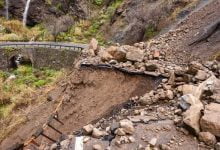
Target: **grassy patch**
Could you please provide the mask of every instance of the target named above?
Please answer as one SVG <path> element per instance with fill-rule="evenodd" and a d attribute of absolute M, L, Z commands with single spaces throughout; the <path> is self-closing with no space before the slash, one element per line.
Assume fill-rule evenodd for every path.
<path fill-rule="evenodd" d="M 63 71 L 57 71 L 50 69 L 45 68 L 43 69 L 34 69 L 30 66 L 20 66 L 19 68 L 9 72 L 0 71 L 0 122 L 1 126 L 0 131 L 0 141 L 6 137 L 15 130 L 18 125 L 27 121 L 28 108 L 30 107 L 39 105 L 45 102 L 47 98 L 46 97 L 47 92 L 51 90 L 56 82 L 60 77 L 64 75 Z M 8 79 L 14 74 L 16 78 L 12 80 Z"/>
<path fill-rule="evenodd" d="M 96 38 L 99 42 L 102 45 L 106 44 L 107 40 L 106 42 L 103 35 L 103 32 L 101 28 L 103 25 L 108 23 L 113 15 L 116 9 L 117 8 L 122 4 L 123 0 L 117 0 L 111 4 L 106 10 L 102 10 L 98 13 L 99 15 L 95 17 L 85 21 L 86 20 L 82 20 L 75 24 L 69 31 L 70 32 L 62 33 L 60 34 L 58 38 L 59 41 L 68 41 L 78 43 L 88 43 L 92 38 Z M 100 1 L 99 3 L 101 3 Z"/>
<path fill-rule="evenodd" d="M 0 0 L 0 8 L 4 8 L 4 0 Z"/>
<path fill-rule="evenodd" d="M 157 29 L 154 25 L 150 25 L 146 28 L 145 33 L 145 35 L 144 36 L 147 41 L 149 39 L 152 38 L 157 35 L 159 31 Z"/>
<path fill-rule="evenodd" d="M 10 112 L 18 109 L 19 108 L 28 106 L 28 105 L 33 103 L 31 96 L 34 92 L 35 91 L 39 88 L 46 87 L 44 86 L 49 85 L 55 81 L 58 76 L 59 76 L 61 72 L 50 69 L 45 69 L 47 68 L 41 69 L 34 69 L 30 66 L 20 66 L 19 68 L 9 73 L 10 72 L 4 72 L 0 71 L 0 77 L 1 81 L 0 88 L 0 118 L 3 117 L 3 118 L 7 117 Z M 15 78 L 10 80 L 8 79 L 12 76 L 9 75 L 15 75 Z"/>
<path fill-rule="evenodd" d="M 15 40 L 19 41 L 20 40 L 24 41 L 35 40 L 41 39 L 42 40 L 50 40 L 51 36 L 48 36 L 48 32 L 47 34 L 46 31 L 41 25 L 37 25 L 37 26 L 31 28 L 25 27 L 23 25 L 21 21 L 15 20 L 5 20 L 4 18 L 0 18 L 0 27 L 1 25 L 3 29 L 4 27 L 4 30 L 0 32 L 0 41 L 15 41 Z"/>
<path fill-rule="evenodd" d="M 103 0 L 93 0 L 93 2 L 94 4 L 99 6 L 103 4 Z"/>

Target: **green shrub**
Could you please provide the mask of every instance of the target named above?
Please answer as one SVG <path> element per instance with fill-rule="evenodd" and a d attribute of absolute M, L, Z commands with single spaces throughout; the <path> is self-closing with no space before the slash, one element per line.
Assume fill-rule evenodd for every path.
<path fill-rule="evenodd" d="M 41 87 L 47 84 L 47 81 L 45 80 L 39 80 L 35 82 L 34 81 L 34 86 L 39 87 Z"/>
<path fill-rule="evenodd" d="M 145 36 L 144 34 L 145 39 L 149 39 L 155 36 L 156 34 L 157 36 L 158 31 L 156 27 L 154 25 L 151 25 L 147 26 L 147 27 L 145 31 Z"/>
<path fill-rule="evenodd" d="M 45 0 L 45 3 L 49 5 L 52 5 L 52 0 Z"/>
<path fill-rule="evenodd" d="M 5 79 L 10 75 L 6 72 L 0 71 L 0 79 L 6 80 Z"/>
<path fill-rule="evenodd" d="M 99 6 L 103 4 L 103 0 L 94 0 L 94 4 Z"/>
<path fill-rule="evenodd" d="M 0 8 L 4 8 L 4 0 L 0 0 Z"/>

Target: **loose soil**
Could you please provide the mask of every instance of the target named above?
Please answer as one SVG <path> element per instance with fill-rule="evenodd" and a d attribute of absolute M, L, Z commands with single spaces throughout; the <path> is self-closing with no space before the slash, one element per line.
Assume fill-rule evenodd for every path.
<path fill-rule="evenodd" d="M 65 134 L 69 134 L 79 129 L 83 126 L 110 113 L 115 107 L 125 102 L 130 98 L 134 96 L 140 96 L 147 92 L 156 87 L 157 80 L 158 79 L 146 76 L 134 75 L 125 74 L 119 71 L 106 69 L 102 70 L 98 69 L 92 69 L 86 68 L 84 69 L 74 69 L 69 76 L 65 80 L 61 81 L 57 87 L 49 94 L 52 101 L 48 102 L 37 109 L 29 115 L 29 121 L 22 125 L 12 134 L 7 138 L 1 142 L 0 150 L 1 148 L 3 150 L 18 142 L 22 142 L 26 139 L 30 137 L 33 133 L 47 121 L 48 117 L 54 110 L 57 105 L 61 99 L 64 99 L 63 105 L 61 107 L 59 111 L 59 115 L 60 119 L 65 125 L 62 125 L 56 122 L 52 122 L 53 126 L 58 129 Z M 51 137 L 57 140 L 61 136 L 50 129 L 47 129 L 45 133 Z M 40 144 L 41 137 L 36 141 Z"/>
<path fill-rule="evenodd" d="M 220 51 L 220 37 L 219 35 L 220 31 L 218 31 L 211 36 L 208 40 L 191 46 L 188 45 L 199 38 L 199 37 L 203 32 L 204 28 L 219 20 L 220 16 L 220 1 L 214 1 L 216 0 L 212 1 L 211 1 L 201 8 L 200 8 L 196 10 L 179 23 L 178 25 L 174 27 L 174 30 L 180 30 L 178 31 L 173 31 L 177 33 L 171 35 L 171 38 L 175 39 L 174 40 L 168 41 L 167 44 L 169 45 L 169 49 L 167 53 L 167 59 L 175 63 L 179 64 L 183 63 L 187 63 L 194 60 L 202 60 L 202 61 L 211 59 L 215 55 L 217 55 Z"/>

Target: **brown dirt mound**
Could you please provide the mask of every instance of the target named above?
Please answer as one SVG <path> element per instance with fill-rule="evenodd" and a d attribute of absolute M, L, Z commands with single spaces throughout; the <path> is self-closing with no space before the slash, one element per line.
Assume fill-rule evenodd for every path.
<path fill-rule="evenodd" d="M 50 92 L 50 96 L 53 100 L 43 105 L 33 112 L 30 116 L 31 119 L 24 124 L 19 127 L 17 131 L 16 131 L 3 141 L 1 143 L 0 149 L 5 150 L 13 144 L 18 142 L 22 142 L 29 137 L 36 131 L 38 127 L 41 127 L 43 123 L 45 123 L 49 116 L 55 108 L 62 97 L 64 100 L 63 104 L 59 111 L 60 120 L 65 124 L 61 125 L 53 120 L 52 125 L 61 131 L 66 134 L 68 134 L 95 120 L 100 118 L 112 111 L 115 107 L 127 101 L 131 97 L 136 96 L 140 96 L 157 86 L 155 81 L 157 79 L 150 77 L 146 76 L 134 75 L 125 74 L 119 71 L 107 69 L 92 69 L 87 68 L 85 69 L 76 69 L 70 74 L 68 78 L 60 82 L 56 89 Z M 45 133 L 56 140 L 59 136 L 59 134 L 55 134 L 55 132 L 48 128 Z M 38 138 L 37 142 L 40 142 L 41 138 Z"/>

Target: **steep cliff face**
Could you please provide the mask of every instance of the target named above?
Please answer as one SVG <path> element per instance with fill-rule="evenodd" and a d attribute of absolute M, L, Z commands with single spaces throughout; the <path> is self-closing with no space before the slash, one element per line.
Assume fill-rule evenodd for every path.
<path fill-rule="evenodd" d="M 86 17 L 88 13 L 87 4 L 86 0 L 73 0 L 75 1 L 69 0 L 31 0 L 29 11 L 28 15 L 27 24 L 32 26 L 39 23 L 43 22 L 45 18 L 52 16 L 61 16 L 67 14 L 73 15 L 74 17 L 81 18 L 86 18 Z M 25 8 L 26 2 L 26 0 L 9 0 L 9 13 L 11 18 L 15 18 L 21 20 L 22 20 L 23 14 Z"/>
<path fill-rule="evenodd" d="M 68 14 L 74 17 L 74 18 L 88 20 L 90 23 L 90 25 L 84 28 L 80 27 L 80 32 L 87 31 L 87 33 L 83 34 L 80 40 L 88 38 L 90 34 L 95 38 L 104 40 L 106 43 L 110 41 L 122 44 L 132 44 L 149 39 L 159 33 L 159 31 L 173 23 L 177 16 L 186 10 L 187 13 L 189 7 L 196 5 L 199 0 L 174 0 L 170 1 L 164 0 L 31 0 L 31 2 L 27 19 L 27 25 L 33 26 L 39 23 L 46 22 L 44 21 L 53 16 L 58 17 Z M 26 4 L 26 0 L 9 0 L 9 13 L 11 18 L 22 20 L 24 10 Z M 72 33 L 67 36 L 74 36 Z M 4 15 L 5 14 L 0 11 L 0 14 Z M 91 31 L 88 29 L 92 27 Z"/>
<path fill-rule="evenodd" d="M 111 21 L 106 30 L 106 39 L 110 39 L 114 42 L 116 42 L 126 44 L 133 44 L 133 43 L 141 41 L 152 36 L 163 28 L 168 26 L 170 24 L 174 22 L 172 21 L 171 23 L 173 13 L 178 13 L 177 11 L 184 8 L 185 7 L 193 1 L 194 0 L 176 0 L 172 1 L 162 0 L 127 0 L 125 1 L 124 1 L 123 5 L 116 10 L 114 15 L 111 20 Z"/>

